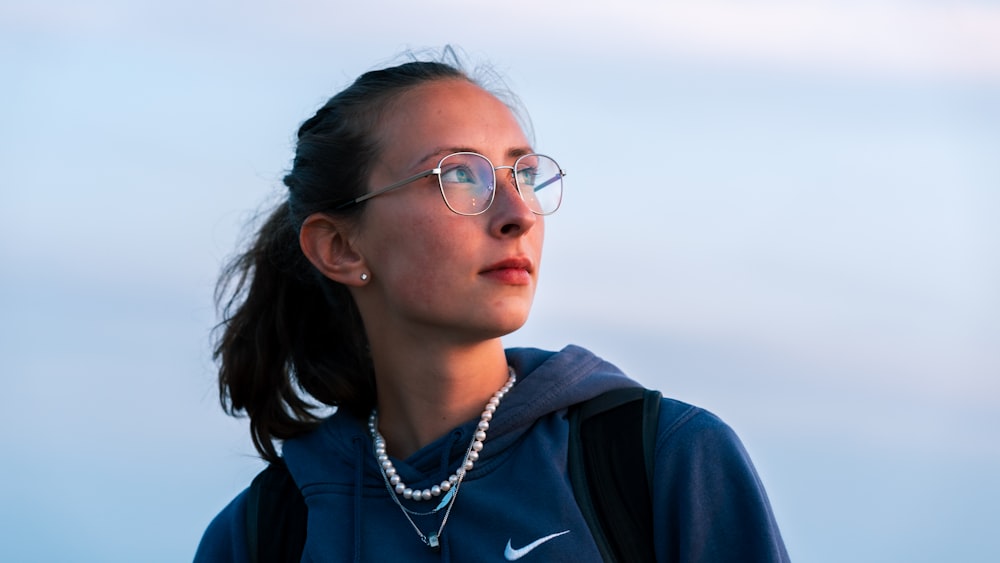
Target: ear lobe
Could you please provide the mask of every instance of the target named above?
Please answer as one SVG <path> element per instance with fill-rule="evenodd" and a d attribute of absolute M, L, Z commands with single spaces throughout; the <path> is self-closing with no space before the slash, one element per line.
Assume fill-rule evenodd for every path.
<path fill-rule="evenodd" d="M 304 221 L 299 234 L 300 247 L 307 258 L 323 275 L 332 280 L 350 286 L 360 286 L 365 284 L 360 275 L 367 271 L 362 255 L 352 246 L 346 221 L 336 219 L 324 213 L 313 213 Z"/>

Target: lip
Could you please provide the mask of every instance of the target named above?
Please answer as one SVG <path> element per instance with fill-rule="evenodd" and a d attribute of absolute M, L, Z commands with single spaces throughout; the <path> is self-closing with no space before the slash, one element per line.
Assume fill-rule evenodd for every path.
<path fill-rule="evenodd" d="M 514 257 L 499 261 L 485 268 L 479 272 L 482 275 L 489 277 L 506 284 L 513 285 L 526 285 L 531 283 L 534 267 L 530 259 L 523 257 Z"/>

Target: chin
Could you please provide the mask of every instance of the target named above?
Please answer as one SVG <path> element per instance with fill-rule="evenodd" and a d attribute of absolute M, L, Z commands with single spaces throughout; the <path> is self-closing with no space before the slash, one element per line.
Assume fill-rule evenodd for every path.
<path fill-rule="evenodd" d="M 527 312 L 523 315 L 519 316 L 515 319 L 509 319 L 510 322 L 502 323 L 499 336 L 505 336 L 522 328 L 526 323 L 528 319 Z"/>
<path fill-rule="evenodd" d="M 526 322 L 528 317 L 527 310 L 521 314 L 516 314 L 506 315 L 500 318 L 482 319 L 475 328 L 471 328 L 470 333 L 476 333 L 479 339 L 486 340 L 503 337 L 508 335 L 520 329 Z"/>

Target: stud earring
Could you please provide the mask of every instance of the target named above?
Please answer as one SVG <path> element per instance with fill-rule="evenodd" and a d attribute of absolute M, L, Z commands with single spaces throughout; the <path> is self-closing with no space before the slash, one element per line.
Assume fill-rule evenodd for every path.
<path fill-rule="evenodd" d="M 361 273 L 360 275 L 360 279 L 363 281 L 367 281 L 369 279 L 369 275 L 366 273 Z"/>

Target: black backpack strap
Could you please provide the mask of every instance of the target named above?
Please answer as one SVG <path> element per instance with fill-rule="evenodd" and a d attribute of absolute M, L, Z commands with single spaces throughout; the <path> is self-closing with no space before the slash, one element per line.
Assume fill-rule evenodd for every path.
<path fill-rule="evenodd" d="M 301 560 L 306 535 L 307 507 L 301 492 L 291 476 L 283 459 L 270 464 L 255 477 L 248 489 L 246 515 L 247 547 L 251 563 L 271 563 L 292 562 L 297 563 Z"/>
<path fill-rule="evenodd" d="M 640 388 L 625 388 L 610 391 L 575 406 L 569 410 L 570 429 L 569 442 L 569 477 L 578 503 L 605 562 L 655 562 L 651 488 L 656 437 L 661 396 L 659 392 Z"/>

